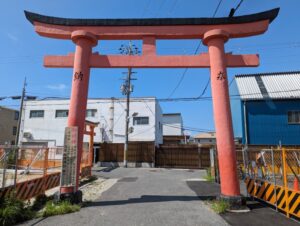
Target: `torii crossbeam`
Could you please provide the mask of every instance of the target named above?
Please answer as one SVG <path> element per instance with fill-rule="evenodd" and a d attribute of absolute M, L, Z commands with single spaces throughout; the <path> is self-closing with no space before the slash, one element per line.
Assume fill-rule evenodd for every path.
<path fill-rule="evenodd" d="M 75 53 L 64 56 L 45 56 L 44 63 L 45 67 L 74 68 L 73 75 L 71 99 L 68 122 L 68 126 L 78 127 L 78 164 L 80 160 L 82 147 L 90 68 L 120 68 L 124 67 L 139 68 L 210 68 L 213 103 L 221 184 L 221 196 L 240 203 L 240 195 L 239 182 L 237 176 L 236 158 L 228 90 L 227 67 L 255 67 L 259 65 L 259 55 L 234 55 L 225 53 L 224 44 L 229 39 L 247 37 L 261 34 L 267 31 L 269 25 L 277 16 L 279 8 L 272 10 L 250 15 L 221 18 L 172 18 L 150 19 L 69 19 L 45 16 L 28 12 L 25 12 L 27 18 L 34 26 L 37 33 L 42 36 L 51 38 L 71 40 L 75 43 L 76 47 Z M 156 39 L 202 39 L 203 44 L 208 46 L 208 53 L 191 56 L 157 56 L 156 51 Z M 97 45 L 98 40 L 143 40 L 143 48 L 142 55 L 136 56 L 122 56 L 102 55 L 98 53 L 92 53 L 92 48 Z M 61 187 L 61 193 L 74 192 L 78 190 L 78 176 L 76 186 L 70 190 L 65 187 Z M 77 173 L 79 168 L 77 163 Z"/>

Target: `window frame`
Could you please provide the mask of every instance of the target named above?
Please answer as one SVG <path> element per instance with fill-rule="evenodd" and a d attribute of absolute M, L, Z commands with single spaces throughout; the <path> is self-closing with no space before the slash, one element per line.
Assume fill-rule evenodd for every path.
<path fill-rule="evenodd" d="M 17 126 L 13 126 L 13 131 L 12 135 L 15 136 L 17 135 Z"/>
<path fill-rule="evenodd" d="M 14 114 L 14 120 L 17 121 L 18 121 L 20 116 L 19 111 L 15 111 Z"/>
<path fill-rule="evenodd" d="M 133 122 L 132 122 L 134 126 L 140 126 L 149 125 L 150 124 L 150 120 L 149 116 L 135 116 L 137 117 L 133 117 Z M 139 118 L 140 120 L 143 119 L 147 119 L 147 123 L 136 123 Z"/>
<path fill-rule="evenodd" d="M 69 110 L 63 109 L 57 109 L 55 112 L 55 118 L 67 118 L 69 114 Z M 66 112 L 67 113 L 66 116 L 58 116 L 58 113 L 63 113 L 61 112 Z"/>
<path fill-rule="evenodd" d="M 291 110 L 287 112 L 287 120 L 289 125 L 300 125 L 300 110 Z M 297 122 L 297 118 L 298 116 L 298 120 Z"/>
<path fill-rule="evenodd" d="M 87 109 L 86 112 L 86 117 L 91 117 L 92 119 L 92 117 L 96 117 L 97 115 L 97 111 L 98 113 L 97 109 Z M 88 114 L 88 112 L 92 112 L 92 115 L 90 116 Z"/>
<path fill-rule="evenodd" d="M 44 110 L 30 110 L 29 114 L 29 118 L 44 118 L 45 112 Z M 42 116 L 33 116 L 33 113 L 37 113 L 38 112 L 42 112 Z"/>

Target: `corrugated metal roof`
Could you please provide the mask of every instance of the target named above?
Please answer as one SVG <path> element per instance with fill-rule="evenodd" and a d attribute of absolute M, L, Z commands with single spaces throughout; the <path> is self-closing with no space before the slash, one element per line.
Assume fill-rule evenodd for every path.
<path fill-rule="evenodd" d="M 285 72 L 258 74 L 237 75 L 235 78 L 239 93 L 242 100 L 252 100 L 269 99 L 267 98 L 274 99 L 300 99 L 300 71 L 296 72 Z"/>

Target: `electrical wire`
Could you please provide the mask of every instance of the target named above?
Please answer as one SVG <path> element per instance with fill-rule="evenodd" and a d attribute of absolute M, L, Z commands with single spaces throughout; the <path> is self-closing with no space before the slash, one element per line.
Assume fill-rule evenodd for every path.
<path fill-rule="evenodd" d="M 213 18 L 214 18 L 219 9 L 220 6 L 222 2 L 222 0 L 220 0 L 213 14 Z"/>
<path fill-rule="evenodd" d="M 205 129 L 195 128 L 191 128 L 184 126 L 177 126 L 166 124 L 162 124 L 165 126 L 173 128 L 182 129 L 187 131 L 200 132 L 214 132 L 214 130 L 210 129 Z"/>
<path fill-rule="evenodd" d="M 177 90 L 181 84 L 184 79 L 189 68 L 185 68 L 185 69 L 179 80 L 177 84 L 173 90 L 168 97 L 169 98 L 171 98 L 173 95 Z M 208 80 L 208 81 L 199 97 L 202 97 L 205 93 L 210 82 L 210 76 Z M 222 2 L 222 0 L 220 0 L 213 14 L 213 18 L 214 18 L 219 9 Z M 199 42 L 194 53 L 195 56 L 200 48 L 201 44 L 201 42 Z"/>
<path fill-rule="evenodd" d="M 169 98 L 139 98 L 131 99 L 131 102 L 183 102 L 204 101 L 212 101 L 212 96 L 208 96 L 204 97 L 191 97 Z M 62 106 L 67 106 L 70 104 L 68 103 L 59 103 L 35 104 L 31 104 L 29 103 L 34 101 L 25 101 L 24 105 L 29 106 L 49 106 L 53 105 L 58 106 L 64 105 Z M 238 99 L 245 97 L 257 95 L 261 95 L 261 92 L 253 92 L 255 93 L 250 93 L 229 95 L 229 96 L 231 100 Z M 290 89 L 292 90 L 277 91 L 273 91 L 267 92 L 270 94 L 280 93 L 293 92 L 299 92 L 300 90 L 300 89 Z M 107 101 L 104 101 L 104 97 L 102 101 L 94 101 L 90 103 L 92 104 L 103 103 L 107 103 L 111 99 L 107 97 Z M 119 102 L 126 102 L 126 99 L 122 98 L 123 99 L 114 98 Z M 258 99 L 261 100 L 269 99 L 271 98 L 267 98 L 261 97 Z M 4 105 L 7 106 L 19 106 L 17 105 Z M 41 100 L 35 100 L 35 102 L 39 102 Z M 62 99 L 68 101 L 70 100 L 68 99 Z"/>

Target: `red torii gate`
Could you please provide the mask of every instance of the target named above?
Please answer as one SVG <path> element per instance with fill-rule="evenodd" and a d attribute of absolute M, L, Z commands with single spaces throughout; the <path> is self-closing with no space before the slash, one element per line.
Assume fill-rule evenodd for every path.
<path fill-rule="evenodd" d="M 267 30 L 269 25 L 279 12 L 279 8 L 251 15 L 234 17 L 218 18 L 173 18 L 151 19 L 69 19 L 45 16 L 25 11 L 26 17 L 34 26 L 37 33 L 42 36 L 51 38 L 72 40 L 76 46 L 75 54 L 70 54 L 66 56 L 45 56 L 44 61 L 44 67 L 73 68 L 73 76 L 71 98 L 68 122 L 68 126 L 78 127 L 78 163 L 81 155 L 88 90 L 90 68 L 188 68 L 210 68 L 214 115 L 221 183 L 221 196 L 236 201 L 240 200 L 239 182 L 237 176 L 235 150 L 228 90 L 227 67 L 255 67 L 259 65 L 259 55 L 234 55 L 225 53 L 224 44 L 231 38 L 240 38 L 262 34 Z M 156 39 L 202 39 L 204 45 L 208 45 L 208 53 L 191 56 L 156 56 Z M 143 52 L 141 56 L 118 56 L 102 55 L 98 53 L 92 53 L 92 48 L 97 45 L 98 40 L 137 40 L 143 40 Z M 61 188 L 61 193 L 74 192 L 78 190 L 78 176 L 75 189 L 76 190 Z M 77 173 L 79 168 L 77 163 Z"/>

